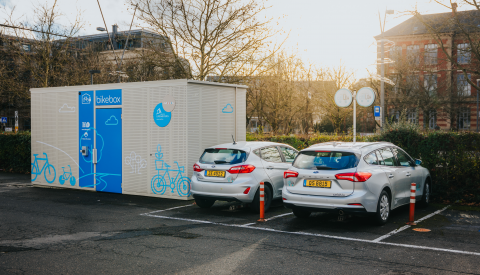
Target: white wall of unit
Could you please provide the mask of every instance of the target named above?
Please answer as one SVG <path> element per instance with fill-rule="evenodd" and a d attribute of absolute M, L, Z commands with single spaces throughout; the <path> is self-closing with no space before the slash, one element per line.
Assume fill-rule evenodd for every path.
<path fill-rule="evenodd" d="M 102 173 L 92 168 L 94 184 L 85 184 L 86 179 L 83 175 L 79 180 L 81 165 L 80 140 L 86 131 L 79 126 L 84 119 L 79 114 L 79 92 L 84 91 L 100 91 L 121 89 L 122 104 L 117 106 L 107 106 L 107 108 L 121 108 L 122 143 L 121 188 L 119 193 L 177 199 L 191 199 L 189 192 L 189 179 L 193 174 L 192 166 L 198 159 L 205 148 L 218 144 L 232 142 L 232 134 L 239 141 L 246 141 L 246 86 L 233 85 L 187 80 L 160 81 L 32 89 L 32 154 L 38 154 L 37 158 L 45 159 L 44 152 L 48 157 L 48 162 L 51 166 L 44 164 L 47 160 L 37 160 L 38 168 L 34 168 L 32 175 L 33 184 L 100 191 L 100 183 L 107 185 L 113 175 Z M 171 113 L 171 122 L 164 127 L 159 127 L 153 119 L 155 107 L 169 96 L 174 97 L 175 108 Z M 56 172 L 54 181 L 49 184 L 53 177 L 48 168 L 53 166 Z M 90 136 L 94 133 L 98 144 L 99 132 L 90 131 Z M 60 175 L 67 180 L 61 185 Z M 95 110 L 106 108 L 104 106 L 95 106 Z M 71 181 L 72 177 L 76 179 L 74 185 Z M 70 164 L 72 175 L 68 174 L 69 170 Z M 60 168 L 65 167 L 66 174 Z M 107 139 L 104 144 L 110 144 Z M 32 164 L 35 159 L 32 155 Z"/>

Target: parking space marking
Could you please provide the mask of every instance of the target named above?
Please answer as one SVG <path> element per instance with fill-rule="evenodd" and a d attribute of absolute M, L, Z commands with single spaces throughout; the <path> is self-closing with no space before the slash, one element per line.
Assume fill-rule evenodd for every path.
<path fill-rule="evenodd" d="M 292 212 L 288 213 L 287 213 L 271 217 L 271 218 L 266 219 L 266 221 L 268 221 L 281 217 L 289 215 L 291 215 L 294 213 Z"/>
<path fill-rule="evenodd" d="M 161 212 L 167 211 L 175 209 L 182 208 L 190 206 L 191 206 L 195 205 L 193 203 L 191 204 L 186 205 L 175 207 L 174 207 L 162 210 L 158 210 L 142 214 L 141 215 L 156 213 Z"/>
<path fill-rule="evenodd" d="M 282 233 L 296 235 L 310 236 L 326 238 L 359 242 L 383 245 L 402 247 L 427 250 L 438 251 L 460 254 L 472 255 L 476 256 L 480 256 L 480 252 L 474 252 L 458 250 L 432 247 L 412 245 L 397 243 L 380 242 L 378 241 L 336 236 L 320 234 L 304 232 L 293 232 L 273 229 L 269 228 L 261 227 L 254 227 L 246 225 L 241 225 L 220 223 L 209 221 L 181 218 L 165 216 L 154 215 L 149 213 L 141 214 L 142 215 L 150 217 L 166 219 L 184 221 L 198 223 L 217 225 L 223 226 L 249 229 L 265 231 L 278 233 Z M 449 207 L 443 209 L 430 214 L 433 216 L 434 213 L 439 213 Z M 424 217 L 418 221 L 426 219 Z"/>
<path fill-rule="evenodd" d="M 388 233 L 372 241 L 375 242 L 379 242 L 389 237 L 402 231 L 411 227 L 410 225 L 406 225 L 402 227 Z M 451 206 L 449 205 L 441 209 L 436 211 L 414 222 L 415 223 L 417 224 L 433 216 L 442 212 Z"/>

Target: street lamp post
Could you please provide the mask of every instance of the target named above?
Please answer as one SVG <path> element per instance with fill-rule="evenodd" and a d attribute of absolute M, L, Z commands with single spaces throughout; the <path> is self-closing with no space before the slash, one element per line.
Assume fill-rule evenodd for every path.
<path fill-rule="evenodd" d="M 382 21 L 380 19 L 381 37 L 381 88 L 381 93 L 380 97 L 381 105 L 381 111 L 380 109 L 381 115 L 381 128 L 383 129 L 385 122 L 385 108 L 384 104 L 385 101 L 384 96 L 385 98 L 384 84 L 384 77 L 385 72 L 384 63 L 384 35 L 385 19 L 387 14 L 394 14 L 394 10 L 386 10 L 384 17 L 383 25 L 382 26 Z"/>

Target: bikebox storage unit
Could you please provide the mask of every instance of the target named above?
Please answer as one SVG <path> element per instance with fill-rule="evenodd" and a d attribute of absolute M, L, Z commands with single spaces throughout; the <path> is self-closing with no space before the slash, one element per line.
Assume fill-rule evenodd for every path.
<path fill-rule="evenodd" d="M 193 165 L 199 158 L 204 148 L 218 144 L 232 142 L 232 136 L 238 141 L 246 141 L 246 86 L 234 85 L 188 80 L 166 80 L 157 81 L 31 89 L 31 107 L 32 129 L 31 137 L 32 159 L 32 184 L 39 185 L 92 190 L 108 192 L 180 199 L 190 199 L 190 178 L 193 172 Z"/>

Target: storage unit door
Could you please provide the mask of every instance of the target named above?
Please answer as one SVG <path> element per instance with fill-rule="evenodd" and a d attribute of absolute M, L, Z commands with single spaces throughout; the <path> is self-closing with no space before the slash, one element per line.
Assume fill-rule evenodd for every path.
<path fill-rule="evenodd" d="M 121 119 L 122 109 L 114 109 L 96 109 L 96 124 L 97 134 L 95 143 L 96 143 L 97 156 L 96 173 L 96 191 L 118 193 L 122 193 L 122 123 Z"/>

